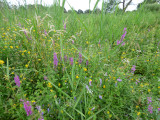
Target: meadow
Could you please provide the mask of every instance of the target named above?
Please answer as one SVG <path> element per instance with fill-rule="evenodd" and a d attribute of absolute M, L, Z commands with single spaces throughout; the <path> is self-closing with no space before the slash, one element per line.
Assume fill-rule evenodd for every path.
<path fill-rule="evenodd" d="M 1 8 L 0 17 L 0 96 L 0 120 L 59 120 L 101 120 L 156 120 L 160 119 L 160 14 L 142 9 L 137 11 L 122 13 L 117 12 L 111 13 L 89 14 L 65 13 L 61 7 L 54 5 L 50 7 L 36 6 L 33 8 L 26 8 L 12 9 L 5 6 Z"/>

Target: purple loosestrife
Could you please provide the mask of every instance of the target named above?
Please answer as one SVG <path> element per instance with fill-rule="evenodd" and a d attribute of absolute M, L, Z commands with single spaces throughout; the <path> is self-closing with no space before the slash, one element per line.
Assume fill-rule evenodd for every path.
<path fill-rule="evenodd" d="M 123 80 L 119 78 L 119 79 L 116 80 L 120 82 Z"/>
<path fill-rule="evenodd" d="M 54 66 L 57 67 L 58 65 L 58 60 L 57 55 L 58 54 L 54 53 Z"/>
<path fill-rule="evenodd" d="M 131 73 L 134 73 L 136 69 L 134 68 L 137 66 L 133 65 L 131 69 Z"/>
<path fill-rule="evenodd" d="M 73 57 L 69 58 L 70 62 L 70 65 L 73 65 Z"/>
<path fill-rule="evenodd" d="M 151 99 L 153 98 L 149 97 L 146 99 L 148 100 L 148 104 L 153 102 L 152 101 Z"/>
<path fill-rule="evenodd" d="M 153 110 L 153 108 L 150 104 L 148 107 L 148 111 L 149 111 L 151 115 L 153 112 L 152 108 Z"/>
<path fill-rule="evenodd" d="M 31 106 L 29 102 L 30 101 L 25 101 L 21 99 L 19 100 L 22 101 L 24 105 L 24 108 L 27 114 L 27 116 L 32 115 L 32 111 Z"/>
<path fill-rule="evenodd" d="M 126 35 L 127 31 L 125 30 L 128 28 L 124 28 L 123 32 L 124 30 L 124 34 L 121 36 L 121 40 L 117 40 L 117 45 L 119 45 L 124 39 Z M 124 43 L 123 41 L 122 46 L 126 44 Z"/>
<path fill-rule="evenodd" d="M 82 55 L 79 51 L 79 64 L 83 63 L 82 62 Z"/>
<path fill-rule="evenodd" d="M 17 86 L 20 87 L 20 79 L 18 75 L 15 75 L 14 79 Z"/>

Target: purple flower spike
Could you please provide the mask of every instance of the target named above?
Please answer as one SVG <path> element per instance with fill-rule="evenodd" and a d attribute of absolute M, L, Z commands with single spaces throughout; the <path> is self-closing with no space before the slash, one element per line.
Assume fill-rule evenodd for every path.
<path fill-rule="evenodd" d="M 160 111 L 160 108 L 158 108 L 158 111 Z"/>
<path fill-rule="evenodd" d="M 134 68 L 137 66 L 133 65 L 131 69 L 131 73 L 134 73 L 136 69 Z"/>
<path fill-rule="evenodd" d="M 146 99 L 148 100 L 148 104 L 153 102 L 152 101 L 151 99 L 153 98 L 149 97 Z"/>
<path fill-rule="evenodd" d="M 102 84 L 102 79 L 98 79 L 100 80 L 100 88 Z"/>
<path fill-rule="evenodd" d="M 57 67 L 58 65 L 58 60 L 57 55 L 58 54 L 54 53 L 54 66 Z"/>
<path fill-rule="evenodd" d="M 126 31 L 127 27 L 126 29 L 125 27 L 123 31 Z"/>
<path fill-rule="evenodd" d="M 89 63 L 87 59 L 86 64 L 88 67 L 88 63 Z"/>
<path fill-rule="evenodd" d="M 73 65 L 73 57 L 69 58 L 70 62 L 70 65 Z"/>
<path fill-rule="evenodd" d="M 90 79 L 89 84 L 91 87 L 92 80 L 91 81 Z"/>
<path fill-rule="evenodd" d="M 32 113 L 31 106 L 29 102 L 30 101 L 26 101 L 26 103 L 24 100 L 23 105 L 24 103 L 24 108 L 27 114 L 27 116 L 31 115 Z"/>
<path fill-rule="evenodd" d="M 14 79 L 17 86 L 20 87 L 20 80 L 18 75 L 15 75 Z"/>
<path fill-rule="evenodd" d="M 121 79 L 117 79 L 117 81 L 121 82 L 123 80 Z"/>
<path fill-rule="evenodd" d="M 79 64 L 83 63 L 82 62 L 82 55 L 79 51 Z"/>
<path fill-rule="evenodd" d="M 154 108 L 150 105 L 148 107 L 148 111 L 149 111 L 151 115 L 153 113 L 152 109 Z"/>
<path fill-rule="evenodd" d="M 99 98 L 102 99 L 102 97 L 103 96 L 99 95 Z"/>
<path fill-rule="evenodd" d="M 44 76 L 44 80 L 47 80 L 48 79 L 47 76 Z"/>

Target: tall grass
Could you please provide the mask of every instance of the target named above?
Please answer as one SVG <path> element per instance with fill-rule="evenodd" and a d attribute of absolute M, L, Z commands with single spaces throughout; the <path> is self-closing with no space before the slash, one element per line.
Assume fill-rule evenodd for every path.
<path fill-rule="evenodd" d="M 88 119 L 115 119 L 119 120 L 124 119 L 158 119 L 160 116 L 159 110 L 160 94 L 160 67 L 159 58 L 160 19 L 160 15 L 154 12 L 147 12 L 142 9 L 139 11 L 129 12 L 121 14 L 117 12 L 113 13 L 89 14 L 64 13 L 63 8 L 66 1 L 64 0 L 61 8 L 58 3 L 49 7 L 36 5 L 31 8 L 27 8 L 27 5 L 14 9 L 9 8 L 7 4 L 1 9 L 0 16 L 0 65 L 0 88 L 1 92 L 0 105 L 0 119 L 10 120 L 13 119 L 43 119 L 47 120 L 60 119 Z M 123 40 L 124 44 L 117 45 L 117 40 L 120 40 L 124 32 L 125 27 L 127 32 Z M 32 114 L 26 113 L 25 109 L 31 105 Z M 20 80 L 20 87 L 14 83 Z M 98 0 L 94 8 L 97 8 Z M 58 59 L 58 65 L 56 64 Z"/>

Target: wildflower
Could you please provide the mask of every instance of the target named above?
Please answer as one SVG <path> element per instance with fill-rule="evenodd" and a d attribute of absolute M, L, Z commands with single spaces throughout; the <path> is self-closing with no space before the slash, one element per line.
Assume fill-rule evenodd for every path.
<path fill-rule="evenodd" d="M 26 110 L 27 116 L 28 116 L 32 114 L 31 106 L 29 102 L 29 101 L 20 100 L 23 101 L 25 112 Z"/>
<path fill-rule="evenodd" d="M 79 64 L 83 63 L 82 62 L 82 55 L 79 51 Z"/>
<path fill-rule="evenodd" d="M 80 77 L 77 75 L 76 78 L 77 79 Z"/>
<path fill-rule="evenodd" d="M 57 67 L 58 65 L 58 60 L 57 55 L 58 54 L 54 53 L 54 66 Z"/>
<path fill-rule="evenodd" d="M 47 110 L 49 114 L 50 109 L 49 111 L 49 108 Z"/>
<path fill-rule="evenodd" d="M 121 79 L 117 79 L 117 81 L 121 82 L 123 80 Z"/>
<path fill-rule="evenodd" d="M 83 68 L 85 72 L 86 70 L 87 72 L 87 68 Z"/>
<path fill-rule="evenodd" d="M 139 112 L 137 112 L 138 117 L 141 113 Z"/>
<path fill-rule="evenodd" d="M 119 40 L 121 41 L 117 40 L 117 45 L 118 45 L 122 42 L 126 35 L 127 31 L 125 30 L 128 28 L 124 28 L 123 32 L 124 30 L 124 34 L 121 36 L 121 40 Z M 122 43 L 122 47 L 124 44 L 126 43 Z"/>
<path fill-rule="evenodd" d="M 104 75 L 104 76 L 108 76 L 107 73 L 107 71 Z"/>
<path fill-rule="evenodd" d="M 44 32 L 45 36 L 47 36 L 47 31 L 45 29 Z"/>
<path fill-rule="evenodd" d="M 91 110 L 93 111 L 95 108 L 94 106 Z"/>
<path fill-rule="evenodd" d="M 91 93 L 92 95 L 92 92 L 89 88 L 87 84 L 86 86 L 87 92 Z"/>
<path fill-rule="evenodd" d="M 70 62 L 70 65 L 73 65 L 73 57 L 69 58 Z"/>
<path fill-rule="evenodd" d="M 28 66 L 30 65 L 26 64 L 25 67 L 28 68 Z"/>
<path fill-rule="evenodd" d="M 158 111 L 160 111 L 160 108 L 158 108 Z"/>
<path fill-rule="evenodd" d="M 48 79 L 47 76 L 44 76 L 44 80 L 47 80 Z"/>
<path fill-rule="evenodd" d="M 134 68 L 137 66 L 133 65 L 131 69 L 131 73 L 134 73 L 136 69 Z"/>
<path fill-rule="evenodd" d="M 100 87 L 102 84 L 102 79 L 98 79 L 100 80 Z"/>
<path fill-rule="evenodd" d="M 152 109 L 154 108 L 150 105 L 148 107 L 148 111 L 149 111 L 151 115 L 153 113 Z"/>
<path fill-rule="evenodd" d="M 148 99 L 148 104 L 153 102 L 152 101 L 151 99 L 153 98 L 150 97 L 146 98 Z"/>
<path fill-rule="evenodd" d="M 103 84 L 103 88 L 106 88 L 105 84 L 104 86 Z"/>
<path fill-rule="evenodd" d="M 89 83 L 90 87 L 91 85 L 92 80 L 90 78 Z"/>
<path fill-rule="evenodd" d="M 0 60 L 0 64 L 4 64 L 4 61 L 2 60 Z"/>
<path fill-rule="evenodd" d="M 103 96 L 99 95 L 99 98 L 102 99 L 102 97 Z"/>
<path fill-rule="evenodd" d="M 88 61 L 87 59 L 86 64 L 88 67 Z"/>
<path fill-rule="evenodd" d="M 67 55 L 64 56 L 64 60 L 66 63 L 67 59 Z"/>
<path fill-rule="evenodd" d="M 14 79 L 17 86 L 20 87 L 20 80 L 18 75 L 15 75 Z"/>

